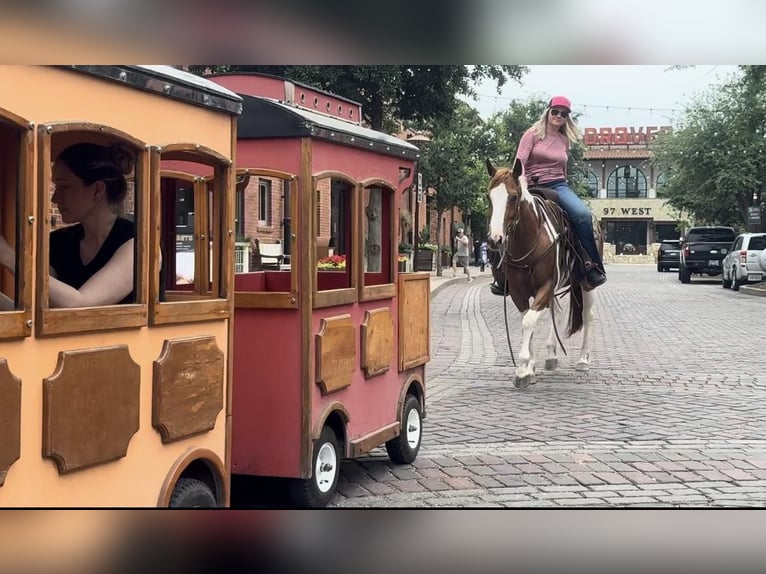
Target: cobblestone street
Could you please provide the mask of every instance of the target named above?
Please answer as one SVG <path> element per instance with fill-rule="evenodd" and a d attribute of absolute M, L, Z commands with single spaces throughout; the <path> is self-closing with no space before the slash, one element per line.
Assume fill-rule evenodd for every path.
<path fill-rule="evenodd" d="M 590 372 L 574 371 L 582 334 L 563 340 L 569 356 L 560 355 L 559 371 L 542 371 L 548 324 L 540 320 L 535 341 L 538 362 L 537 383 L 524 390 L 515 389 L 503 315 L 503 299 L 490 294 L 486 276 L 470 284 L 458 282 L 443 286 L 432 298 L 431 359 L 427 369 L 427 414 L 421 451 L 413 465 L 393 466 L 382 447 L 359 460 L 343 462 L 336 507 L 667 506 L 762 506 L 766 504 L 766 372 L 763 357 L 763 327 L 766 314 L 766 299 L 721 289 L 720 279 L 695 279 L 683 286 L 675 273 L 658 273 L 652 265 L 610 265 L 608 283 L 597 291 Z M 514 351 L 518 356 L 521 317 L 508 300 L 508 315 Z"/>

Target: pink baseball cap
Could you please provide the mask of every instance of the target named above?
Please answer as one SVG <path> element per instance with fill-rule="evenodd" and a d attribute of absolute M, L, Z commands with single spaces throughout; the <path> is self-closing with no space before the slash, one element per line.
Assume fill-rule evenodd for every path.
<path fill-rule="evenodd" d="M 567 109 L 565 110 L 571 111 L 571 103 L 569 99 L 563 96 L 554 96 L 550 101 L 548 106 L 549 108 L 556 107 L 562 107 Z"/>

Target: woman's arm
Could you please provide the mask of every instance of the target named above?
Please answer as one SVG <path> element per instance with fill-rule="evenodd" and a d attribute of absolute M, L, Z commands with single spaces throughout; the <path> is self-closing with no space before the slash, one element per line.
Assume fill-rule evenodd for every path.
<path fill-rule="evenodd" d="M 105 266 L 95 274 L 78 290 L 52 276 L 49 280 L 49 294 L 51 307 L 68 308 L 100 306 L 117 304 L 133 290 L 134 284 L 134 240 L 130 239 L 119 248 Z"/>

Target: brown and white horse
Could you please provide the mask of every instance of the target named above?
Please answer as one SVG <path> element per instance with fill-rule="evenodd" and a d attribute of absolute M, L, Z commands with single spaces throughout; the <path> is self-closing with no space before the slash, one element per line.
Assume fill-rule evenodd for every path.
<path fill-rule="evenodd" d="M 583 339 L 576 370 L 588 370 L 590 361 L 593 292 L 575 263 L 575 257 L 568 247 L 573 241 L 572 231 L 565 226 L 566 219 L 561 208 L 528 190 L 520 161 L 516 160 L 513 170 L 506 168 L 495 168 L 487 159 L 487 168 L 491 178 L 488 188 L 490 211 L 488 240 L 491 247 L 499 250 L 506 282 L 505 289 L 522 316 L 522 346 L 513 385 L 522 389 L 535 381 L 535 361 L 532 350 L 532 338 L 539 318 L 545 309 L 550 308 L 552 315 L 551 331 L 546 344 L 548 354 L 545 363 L 546 370 L 554 370 L 559 366 L 556 351 L 558 337 L 555 311 L 561 310 L 558 299 L 569 293 L 568 337 L 583 329 Z"/>

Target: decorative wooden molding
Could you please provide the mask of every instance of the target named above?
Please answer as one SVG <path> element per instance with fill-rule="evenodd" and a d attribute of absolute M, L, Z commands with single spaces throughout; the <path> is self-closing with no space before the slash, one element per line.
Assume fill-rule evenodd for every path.
<path fill-rule="evenodd" d="M 131 438 L 139 430 L 140 390 L 140 366 L 131 359 L 127 345 L 60 352 L 55 373 L 43 381 L 43 456 L 53 458 L 61 474 L 125 457 Z"/>
<path fill-rule="evenodd" d="M 328 394 L 352 385 L 352 377 L 356 362 L 355 339 L 355 329 L 349 313 L 339 316 L 321 320 L 319 333 L 315 335 L 316 347 L 316 382 L 321 388 L 322 394 Z"/>
<path fill-rule="evenodd" d="M 0 362 L 0 438 L 0 488 L 4 484 L 8 470 L 20 456 L 21 396 L 21 380 L 14 376 L 9 369 L 6 359 L 2 358 Z"/>
<path fill-rule="evenodd" d="M 361 327 L 361 366 L 367 378 L 382 374 L 389 370 L 393 354 L 393 341 L 394 337 L 393 322 L 389 308 L 381 308 L 366 312 Z"/>
<path fill-rule="evenodd" d="M 430 278 L 429 273 L 408 273 L 399 275 L 398 335 L 399 339 L 399 370 L 403 371 L 428 362 L 430 358 L 430 294 L 429 290 Z"/>
<path fill-rule="evenodd" d="M 152 425 L 160 432 L 163 443 L 168 443 L 213 430 L 218 413 L 223 409 L 224 373 L 224 354 L 218 347 L 214 336 L 204 336 L 191 338 L 170 340 L 165 341 L 160 358 L 154 362 L 153 379 L 153 394 Z"/>

